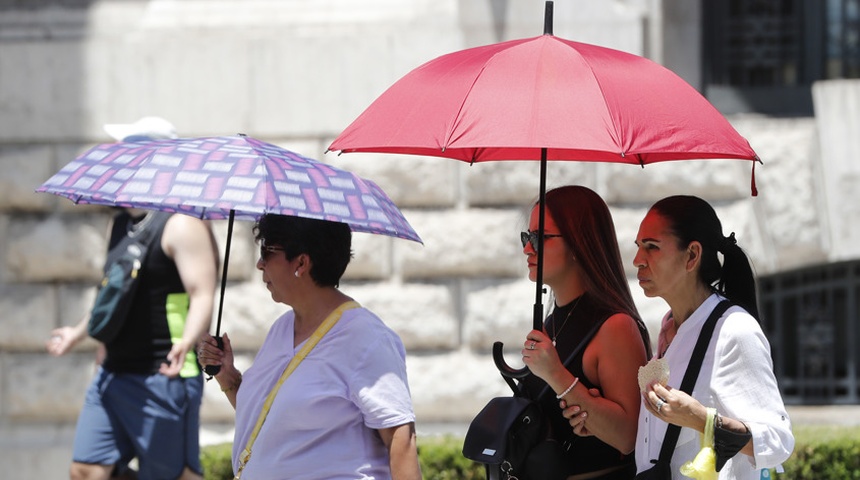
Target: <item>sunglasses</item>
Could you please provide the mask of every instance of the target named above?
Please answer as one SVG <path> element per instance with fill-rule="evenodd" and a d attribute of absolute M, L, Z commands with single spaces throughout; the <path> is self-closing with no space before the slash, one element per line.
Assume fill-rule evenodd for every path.
<path fill-rule="evenodd" d="M 260 245 L 260 258 L 265 262 L 273 253 L 277 252 L 281 252 L 285 251 L 283 247 L 270 245 Z"/>
<path fill-rule="evenodd" d="M 531 244 L 532 249 L 536 252 L 539 250 L 538 243 L 538 232 L 532 231 L 526 232 L 521 232 L 521 240 L 523 248 L 525 248 L 527 244 Z M 543 236 L 544 239 L 558 237 L 563 237 L 559 234 L 548 234 L 544 233 Z"/>

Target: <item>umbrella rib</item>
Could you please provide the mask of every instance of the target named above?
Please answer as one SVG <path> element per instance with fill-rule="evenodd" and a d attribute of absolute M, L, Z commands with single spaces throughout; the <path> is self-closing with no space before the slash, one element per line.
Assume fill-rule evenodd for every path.
<path fill-rule="evenodd" d="M 583 57 L 583 62 L 589 66 L 589 73 L 592 77 L 597 85 L 602 99 L 607 111 L 609 119 L 614 131 L 615 140 L 619 147 L 619 153 L 622 159 L 626 156 L 623 147 L 624 143 L 623 132 L 619 127 L 609 109 L 606 92 L 599 78 L 595 73 L 589 62 Z M 642 162 L 641 155 L 640 157 L 640 163 Z M 577 55 L 581 55 L 577 51 Z"/>

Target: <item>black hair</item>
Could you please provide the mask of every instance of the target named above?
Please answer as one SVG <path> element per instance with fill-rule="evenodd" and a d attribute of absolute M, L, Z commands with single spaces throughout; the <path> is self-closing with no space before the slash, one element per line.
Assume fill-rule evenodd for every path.
<path fill-rule="evenodd" d="M 352 256 L 351 247 L 351 230 L 347 224 L 314 219 L 265 213 L 257 222 L 253 228 L 256 242 L 264 241 L 267 246 L 277 245 L 283 247 L 286 258 L 291 260 L 302 254 L 308 254 L 312 263 L 310 273 L 312 280 L 318 285 L 324 287 L 328 286 L 337 287 L 344 272 Z"/>
<path fill-rule="evenodd" d="M 685 249 L 692 241 L 698 241 L 702 246 L 701 264 L 698 276 L 701 281 L 734 303 L 742 307 L 758 320 L 759 316 L 755 279 L 751 264 L 745 252 L 738 246 L 733 232 L 727 238 L 723 234 L 721 222 L 712 206 L 704 200 L 694 196 L 679 195 L 664 198 L 653 205 L 651 209 L 666 220 L 672 233 L 678 238 L 680 248 Z M 722 264 L 719 259 L 718 252 L 723 254 Z"/>

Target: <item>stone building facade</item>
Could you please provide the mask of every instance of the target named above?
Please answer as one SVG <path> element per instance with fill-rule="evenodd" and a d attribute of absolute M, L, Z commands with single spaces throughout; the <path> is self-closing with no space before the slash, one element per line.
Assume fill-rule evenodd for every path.
<path fill-rule="evenodd" d="M 407 348 L 409 373 L 420 433 L 448 424 L 463 426 L 491 397 L 507 391 L 492 363 L 489 349 L 496 339 L 506 342 L 511 364 L 530 322 L 535 289 L 528 280 L 517 232 L 524 229 L 528 207 L 537 197 L 538 164 L 523 162 L 486 163 L 472 166 L 446 159 L 362 154 L 324 154 L 327 144 L 387 86 L 416 66 L 440 54 L 501 40 L 541 34 L 543 1 L 451 0 L 306 2 L 266 0 L 41 1 L 0 3 L 0 312 L 0 461 L 19 470 L 19 478 L 63 478 L 69 461 L 75 420 L 94 367 L 92 340 L 60 359 L 46 355 L 43 344 L 51 328 L 76 322 L 92 302 L 104 254 L 108 211 L 33 192 L 38 185 L 91 144 L 109 141 L 100 125 L 157 114 L 173 121 L 183 136 L 247 134 L 352 170 L 379 183 L 401 207 L 425 244 L 358 234 L 343 289 L 378 314 L 401 335 Z M 669 162 L 646 167 L 560 162 L 549 165 L 548 185 L 581 184 L 598 191 L 611 206 L 637 305 L 653 330 L 666 305 L 642 297 L 632 268 L 633 238 L 650 203 L 668 194 L 693 193 L 708 199 L 753 258 L 760 274 L 858 256 L 860 215 L 854 197 L 860 178 L 851 154 L 860 150 L 860 84 L 847 81 L 815 85 L 816 116 L 807 118 L 730 117 L 765 163 L 754 170 L 760 196 L 750 197 L 750 163 L 738 161 Z M 654 32 L 664 19 L 657 1 L 555 2 L 555 35 L 660 58 L 663 44 Z M 221 330 L 229 332 L 241 364 L 249 364 L 272 320 L 286 307 L 274 304 L 254 268 L 255 252 L 248 223 L 239 223 L 234 234 Z M 207 385 L 203 409 L 205 442 L 230 440 L 232 411 L 216 385 Z M 227 226 L 215 221 L 214 226 L 222 250 Z"/>

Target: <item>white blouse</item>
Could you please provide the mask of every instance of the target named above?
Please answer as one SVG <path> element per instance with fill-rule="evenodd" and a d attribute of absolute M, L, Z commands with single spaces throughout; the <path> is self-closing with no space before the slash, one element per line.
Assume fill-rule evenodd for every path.
<path fill-rule="evenodd" d="M 691 395 L 706 407 L 714 407 L 720 415 L 745 422 L 752 434 L 754 457 L 739 453 L 721 469 L 719 479 L 758 480 L 765 477 L 760 470 L 777 467 L 789 457 L 794 447 L 794 440 L 789 419 L 774 376 L 769 344 L 756 319 L 739 306 L 731 306 L 718 321 L 704 358 L 702 368 Z M 670 367 L 669 387 L 679 388 L 703 324 L 714 308 L 724 298 L 714 293 L 681 325 L 664 356 Z M 640 473 L 652 466 L 651 459 L 657 459 L 668 424 L 640 405 L 636 452 L 637 469 Z M 674 480 L 689 478 L 679 473 L 681 465 L 694 458 L 701 448 L 701 433 L 689 428 L 682 428 L 671 463 Z"/>

